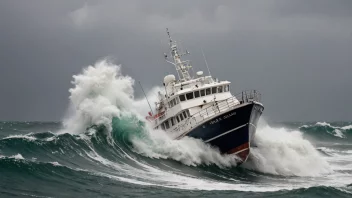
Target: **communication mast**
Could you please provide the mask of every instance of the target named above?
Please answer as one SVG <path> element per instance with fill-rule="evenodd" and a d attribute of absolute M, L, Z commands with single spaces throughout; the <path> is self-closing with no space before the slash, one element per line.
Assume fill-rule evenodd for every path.
<path fill-rule="evenodd" d="M 189 71 L 192 67 L 189 60 L 182 61 L 181 58 L 182 56 L 190 54 L 186 49 L 186 52 L 182 54 L 179 54 L 176 42 L 172 40 L 168 28 L 166 29 L 169 39 L 169 45 L 171 54 L 173 61 L 168 60 L 168 56 L 165 52 L 164 54 L 165 60 L 169 63 L 175 66 L 176 72 L 177 70 L 178 77 L 181 82 L 187 81 L 192 79 L 192 78 L 189 73 Z"/>

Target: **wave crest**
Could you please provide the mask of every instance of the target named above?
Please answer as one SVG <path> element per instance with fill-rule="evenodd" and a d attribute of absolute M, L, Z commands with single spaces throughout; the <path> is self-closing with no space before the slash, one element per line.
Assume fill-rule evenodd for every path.
<path fill-rule="evenodd" d="M 245 167 L 267 173 L 279 175 L 298 176 L 316 176 L 331 173 L 332 171 L 329 165 L 309 141 L 304 138 L 301 132 L 296 130 L 290 131 L 284 128 L 273 128 L 268 125 L 266 125 L 259 128 L 254 140 L 257 147 L 252 148 L 250 157 L 248 163 L 245 164 Z"/>
<path fill-rule="evenodd" d="M 329 123 L 325 122 L 317 122 L 314 124 L 308 125 L 304 125 L 298 128 L 302 131 L 307 135 L 309 135 L 318 140 L 328 140 L 326 141 L 333 140 L 349 140 L 352 136 L 352 125 L 340 126 L 335 126 Z"/>
<path fill-rule="evenodd" d="M 74 87 L 70 90 L 71 111 L 65 120 L 64 124 L 65 128 L 61 132 L 75 133 L 82 133 L 87 130 L 94 133 L 94 130 L 102 126 L 99 130 L 107 134 L 110 143 L 116 142 L 121 143 L 138 153 L 152 158 L 173 159 L 181 162 L 187 165 L 214 164 L 227 167 L 237 165 L 237 159 L 233 156 L 227 156 L 221 155 L 218 149 L 212 147 L 199 140 L 188 138 L 179 141 L 172 139 L 163 132 L 152 130 L 148 123 L 145 122 L 143 117 L 139 112 L 142 102 L 146 106 L 146 101 L 142 100 L 135 100 L 133 95 L 134 91 L 133 89 L 134 81 L 131 77 L 122 75 L 121 71 L 121 67 L 112 63 L 107 60 L 103 60 L 98 62 L 93 66 L 86 67 L 81 74 L 73 76 L 73 82 Z M 150 91 L 157 91 L 156 87 Z M 154 93 L 148 93 L 149 96 Z"/>

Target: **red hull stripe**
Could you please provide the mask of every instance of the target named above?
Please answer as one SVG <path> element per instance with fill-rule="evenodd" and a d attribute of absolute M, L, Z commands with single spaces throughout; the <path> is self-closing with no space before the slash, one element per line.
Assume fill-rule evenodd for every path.
<path fill-rule="evenodd" d="M 248 156 L 250 152 L 250 151 L 251 150 L 247 149 L 245 150 L 244 150 L 236 154 L 242 161 L 243 162 L 245 162 L 246 161 Z"/>
<path fill-rule="evenodd" d="M 249 143 L 248 142 L 244 144 L 243 144 L 228 151 L 227 154 L 232 154 L 247 148 L 249 148 Z"/>
<path fill-rule="evenodd" d="M 233 154 L 235 153 L 243 162 L 246 161 L 246 160 L 248 156 L 250 151 L 249 148 L 249 144 L 248 142 L 246 143 L 241 145 L 228 151 L 227 154 Z"/>

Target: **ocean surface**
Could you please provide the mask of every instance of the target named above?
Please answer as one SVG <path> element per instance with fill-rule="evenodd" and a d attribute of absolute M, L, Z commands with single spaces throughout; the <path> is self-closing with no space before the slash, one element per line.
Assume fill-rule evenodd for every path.
<path fill-rule="evenodd" d="M 126 119 L 114 118 L 112 133 L 108 135 L 106 127 L 93 126 L 80 134 L 59 133 L 62 128 L 62 124 L 53 122 L 0 122 L 0 197 L 134 197 L 138 196 L 149 197 L 299 197 L 352 197 L 352 122 L 328 123 L 323 122 L 313 123 L 282 123 L 275 127 L 264 126 L 258 130 L 256 138 L 257 144 L 247 162 L 239 167 L 234 164 L 225 157 L 217 156 L 211 150 L 206 153 L 196 149 L 204 149 L 202 145 L 194 144 L 193 140 L 186 142 L 179 143 L 173 140 L 168 141 L 160 139 L 154 142 L 146 137 L 142 124 L 132 118 Z M 138 147 L 146 149 L 143 153 Z"/>
<path fill-rule="evenodd" d="M 158 197 L 328 197 L 352 197 L 352 122 L 295 122 L 267 124 L 264 119 L 260 121 L 248 161 L 238 167 L 236 158 L 228 155 L 221 155 L 218 150 L 199 140 L 186 137 L 180 140 L 172 140 L 162 131 L 153 130 L 144 120 L 148 107 L 146 101 L 134 98 L 133 79 L 121 74 L 121 68 L 104 60 L 84 69 L 82 73 L 73 77 L 73 87 L 70 91 L 70 104 L 62 122 L 0 122 L 0 197 Z M 148 90 L 147 94 L 152 101 L 156 100 L 155 92 L 161 89 L 157 87 Z"/>

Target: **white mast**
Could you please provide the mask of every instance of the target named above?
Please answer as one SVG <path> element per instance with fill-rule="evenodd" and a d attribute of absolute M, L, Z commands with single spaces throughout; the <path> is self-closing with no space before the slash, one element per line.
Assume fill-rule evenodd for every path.
<path fill-rule="evenodd" d="M 165 58 L 167 62 L 173 64 L 175 67 L 180 81 L 187 81 L 192 79 L 192 78 L 189 73 L 189 69 L 193 68 L 192 67 L 190 64 L 190 61 L 183 61 L 181 60 L 181 56 L 189 54 L 189 53 L 186 49 L 186 53 L 182 54 L 179 54 L 178 51 L 177 47 L 176 42 L 172 40 L 169 32 L 168 28 L 166 29 L 169 39 L 169 43 L 172 59 L 173 57 L 173 62 L 167 60 L 167 54 L 164 54 Z"/>

